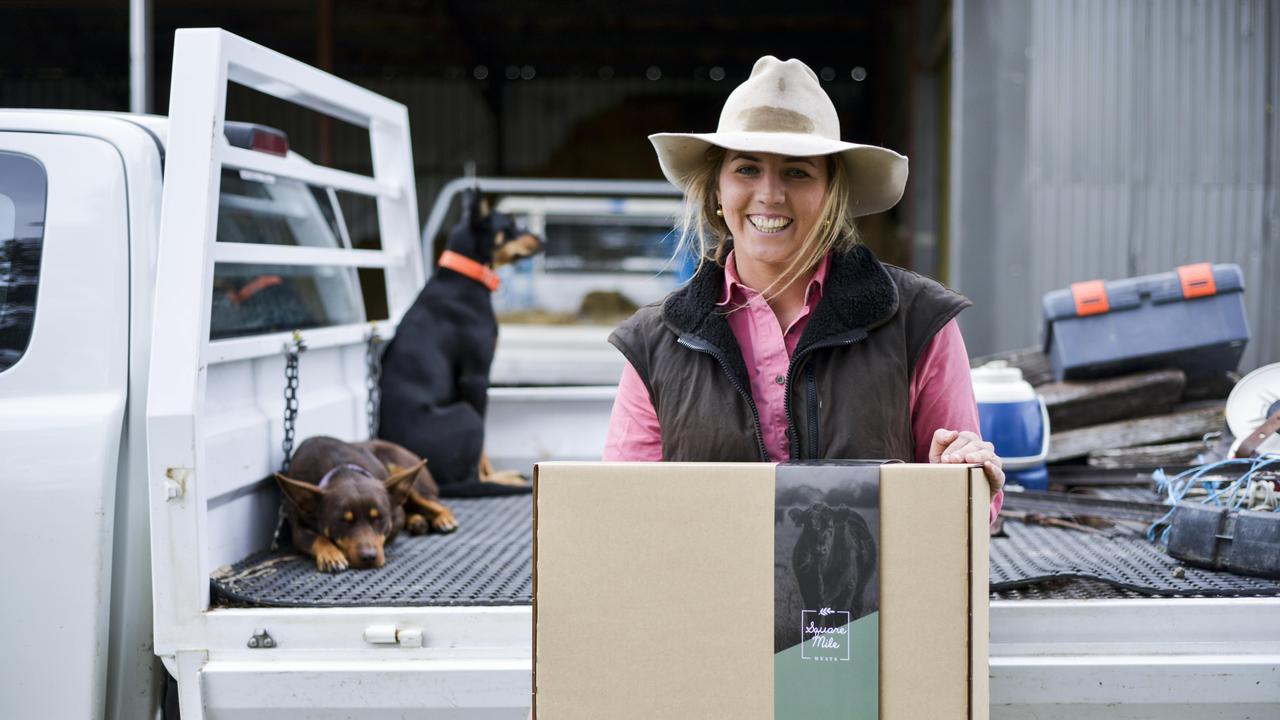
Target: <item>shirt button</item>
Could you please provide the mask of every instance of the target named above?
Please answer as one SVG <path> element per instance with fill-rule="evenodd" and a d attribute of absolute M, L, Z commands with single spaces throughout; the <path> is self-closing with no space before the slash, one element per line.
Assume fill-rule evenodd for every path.
<path fill-rule="evenodd" d="M 785 383 L 785 377 L 782 375 L 777 375 L 775 378 L 775 382 L 780 385 L 786 384 Z"/>

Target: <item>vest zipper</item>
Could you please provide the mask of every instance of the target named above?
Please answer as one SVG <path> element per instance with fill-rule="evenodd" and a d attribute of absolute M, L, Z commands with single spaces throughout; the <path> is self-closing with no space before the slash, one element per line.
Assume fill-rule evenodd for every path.
<path fill-rule="evenodd" d="M 810 448 L 800 447 L 797 425 L 792 415 L 791 388 L 793 384 L 795 372 L 801 360 L 812 352 L 819 349 L 852 345 L 865 339 L 868 333 L 860 328 L 833 339 L 812 344 L 800 350 L 792 359 L 788 369 L 784 397 L 784 408 L 788 423 L 788 434 L 791 441 L 793 460 L 806 458 L 803 450 L 810 450 L 809 458 L 816 458 L 818 454 L 816 439 L 818 423 L 817 406 L 816 377 L 811 366 L 809 370 L 809 414 L 807 419 L 810 430 Z"/>
<path fill-rule="evenodd" d="M 818 434 L 819 430 L 818 426 L 816 377 L 813 362 L 806 363 L 807 397 L 809 405 L 813 410 L 809 415 L 809 443 L 808 456 L 812 458 L 817 456 L 819 444 Z"/>
<path fill-rule="evenodd" d="M 758 409 L 749 391 L 739 382 L 730 369 L 723 352 L 713 345 L 699 337 L 693 336 L 680 336 L 676 342 L 681 345 L 697 352 L 708 354 L 717 360 L 723 371 L 739 394 L 746 400 L 752 412 L 754 423 L 754 428 L 762 463 L 770 460 L 764 441 Z"/>

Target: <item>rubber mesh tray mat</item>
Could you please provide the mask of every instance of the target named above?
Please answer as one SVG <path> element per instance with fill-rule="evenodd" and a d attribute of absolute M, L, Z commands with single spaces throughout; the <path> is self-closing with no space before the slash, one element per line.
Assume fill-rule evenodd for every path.
<path fill-rule="evenodd" d="M 318 572 L 313 559 L 290 548 L 259 552 L 213 575 L 211 585 L 215 604 L 292 607 L 388 606 L 483 606 L 531 604 L 532 501 L 529 495 L 446 501 L 459 520 L 459 530 L 447 535 L 429 534 L 415 537 L 403 532 L 384 549 L 386 562 L 382 568 L 328 573 Z"/>
<path fill-rule="evenodd" d="M 1004 525 L 1007 538 L 992 538 L 990 546 L 990 587 L 993 594 L 1024 588 L 1037 583 L 1075 578 L 1099 580 L 1117 588 L 1157 596 L 1280 596 L 1280 582 L 1187 566 L 1166 554 L 1143 537 L 1094 533 L 1007 521 Z"/>

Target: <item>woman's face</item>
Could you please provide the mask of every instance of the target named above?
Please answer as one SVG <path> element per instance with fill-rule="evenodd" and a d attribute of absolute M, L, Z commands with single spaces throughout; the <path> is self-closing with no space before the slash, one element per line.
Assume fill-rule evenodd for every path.
<path fill-rule="evenodd" d="M 828 184 L 826 157 L 788 157 L 776 154 L 728 150 L 718 176 L 717 200 L 722 209 L 723 217 L 733 238 L 738 272 L 748 282 L 753 278 L 770 278 L 783 271 L 800 250 L 814 225 L 818 223 Z"/>

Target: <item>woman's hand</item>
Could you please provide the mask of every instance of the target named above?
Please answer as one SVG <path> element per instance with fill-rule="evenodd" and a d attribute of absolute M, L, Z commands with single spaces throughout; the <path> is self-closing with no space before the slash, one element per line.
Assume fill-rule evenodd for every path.
<path fill-rule="evenodd" d="M 983 441 L 975 432 L 938 429 L 934 434 L 929 453 L 929 463 L 940 463 L 981 464 L 988 481 L 990 491 L 993 496 L 1002 489 L 1005 481 L 1001 458 L 995 454 L 993 443 Z"/>

